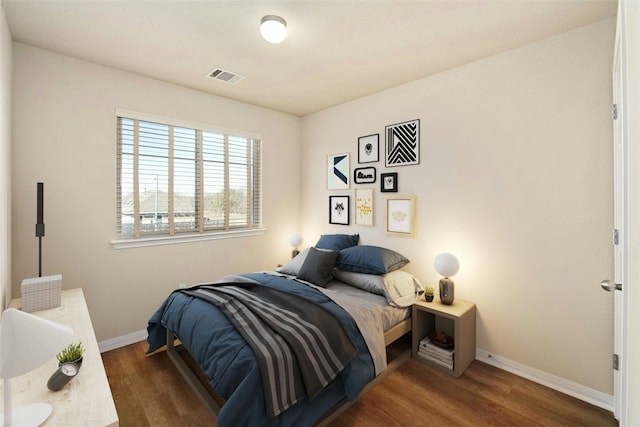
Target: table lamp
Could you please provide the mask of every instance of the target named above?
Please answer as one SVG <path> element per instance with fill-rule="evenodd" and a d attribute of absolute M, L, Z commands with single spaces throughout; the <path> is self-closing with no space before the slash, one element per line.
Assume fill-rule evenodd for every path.
<path fill-rule="evenodd" d="M 37 426 L 43 423 L 53 411 L 51 405 L 43 403 L 32 404 L 13 409 L 11 402 L 11 378 L 25 374 L 37 368 L 53 358 L 69 343 L 73 335 L 72 329 L 68 327 L 16 309 L 10 308 L 4 311 L 0 325 L 0 376 L 3 380 L 4 386 L 4 412 L 2 416 L 4 426 Z M 42 384 L 44 388 L 46 378 Z"/>
<path fill-rule="evenodd" d="M 439 282 L 440 299 L 443 304 L 448 305 L 452 304 L 454 300 L 454 282 L 449 278 L 455 275 L 459 270 L 460 265 L 458 259 L 453 255 L 449 253 L 442 253 L 437 255 L 434 261 L 434 266 L 437 272 L 444 277 Z"/>
<path fill-rule="evenodd" d="M 289 236 L 289 244 L 294 248 L 292 251 L 292 258 L 293 258 L 299 254 L 300 252 L 298 248 L 301 244 L 303 240 L 302 236 L 298 233 L 294 233 Z"/>

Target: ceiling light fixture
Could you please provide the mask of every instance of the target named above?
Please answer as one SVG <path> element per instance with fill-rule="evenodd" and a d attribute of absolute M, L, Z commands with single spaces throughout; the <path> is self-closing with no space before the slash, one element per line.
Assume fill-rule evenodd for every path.
<path fill-rule="evenodd" d="M 286 38 L 287 34 L 287 26 L 286 21 L 282 18 L 278 16 L 274 15 L 265 15 L 261 20 L 260 28 L 260 32 L 263 38 L 267 41 L 271 43 L 276 44 L 282 42 Z"/>

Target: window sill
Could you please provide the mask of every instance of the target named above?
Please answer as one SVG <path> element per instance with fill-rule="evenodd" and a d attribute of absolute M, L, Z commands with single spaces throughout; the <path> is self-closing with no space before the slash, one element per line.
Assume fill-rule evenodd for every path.
<path fill-rule="evenodd" d="M 244 237 L 262 235 L 267 230 L 262 228 L 247 230 L 239 230 L 220 232 L 215 232 L 199 234 L 179 234 L 171 236 L 157 236 L 115 240 L 110 242 L 114 249 L 124 249 L 186 243 L 213 240 Z"/>

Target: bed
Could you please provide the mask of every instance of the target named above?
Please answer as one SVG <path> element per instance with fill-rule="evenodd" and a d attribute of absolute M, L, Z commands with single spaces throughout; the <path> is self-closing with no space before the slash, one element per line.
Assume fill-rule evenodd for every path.
<path fill-rule="evenodd" d="M 214 282 L 174 291 L 162 304 L 149 320 L 149 353 L 166 346 L 170 358 L 221 426 L 253 425 L 258 426 L 307 426 L 327 424 L 360 396 L 408 358 L 409 351 L 388 364 L 385 348 L 410 331 L 410 306 L 422 289 L 416 278 L 401 269 L 409 261 L 397 252 L 372 246 L 336 244 L 335 240 L 358 235 L 329 235 L 321 237 L 315 247 L 306 249 L 278 271 L 250 273 L 226 277 Z M 255 333 L 251 324 L 265 324 L 282 334 L 292 350 L 288 356 L 275 356 L 263 349 L 277 344 L 275 337 L 264 340 L 262 329 Z M 292 324 L 308 325 L 311 330 L 290 335 L 303 336 L 314 334 L 321 338 L 292 344 L 287 334 Z M 322 355 L 327 351 L 326 360 L 335 360 L 335 366 L 323 373 L 318 367 L 327 364 Z M 194 369 L 179 353 L 186 351 L 198 366 Z M 327 349 L 317 350 L 318 342 L 325 343 Z M 281 320 L 284 325 L 273 325 Z"/>

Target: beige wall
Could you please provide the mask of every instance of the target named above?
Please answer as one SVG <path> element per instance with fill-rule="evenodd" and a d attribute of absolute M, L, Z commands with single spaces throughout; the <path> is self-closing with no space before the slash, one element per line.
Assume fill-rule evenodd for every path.
<path fill-rule="evenodd" d="M 11 265 L 11 98 L 12 42 L 2 6 L 0 6 L 0 309 L 5 307 L 6 300 L 10 298 Z"/>
<path fill-rule="evenodd" d="M 477 345 L 480 349 L 609 394 L 613 393 L 611 364 L 613 300 L 597 286 L 602 278 L 612 277 L 613 264 L 611 239 L 613 201 L 612 184 L 611 68 L 616 20 L 610 19 L 305 117 L 303 129 L 303 154 L 302 221 L 305 240 L 310 244 L 322 232 L 360 232 L 361 243 L 387 246 L 403 253 L 412 261 L 408 268 L 426 284 L 437 285 L 438 277 L 432 266 L 434 256 L 443 250 L 455 253 L 461 261 L 461 272 L 455 277 L 457 297 L 475 302 L 478 307 Z M 391 237 L 383 235 L 383 196 L 377 184 L 355 186 L 376 188 L 374 227 L 328 225 L 328 194 L 354 194 L 354 186 L 348 191 L 325 191 L 325 156 L 350 151 L 352 168 L 357 167 L 357 137 L 379 132 L 383 149 L 385 125 L 420 118 L 421 146 L 420 165 L 385 169 L 383 159 L 374 165 L 379 172 L 399 172 L 399 195 L 417 195 L 416 238 Z"/>
<path fill-rule="evenodd" d="M 297 178 L 300 153 L 301 123 L 299 118 L 191 90 L 67 57 L 19 43 L 13 43 L 14 133 L 13 158 L 13 292 L 18 296 L 21 279 L 37 276 L 37 240 L 34 235 L 36 182 L 45 182 L 45 213 L 46 235 L 43 240 L 43 275 L 62 273 L 64 288 L 83 287 L 99 341 L 143 330 L 149 317 L 167 295 L 180 284 L 212 280 L 227 274 L 271 268 L 291 254 L 286 237 L 298 229 L 300 184 Z M 268 231 L 261 236 L 115 251 L 109 243 L 116 237 L 116 126 L 115 111 L 116 107 L 185 120 L 260 133 L 263 137 L 264 224 Z"/>

